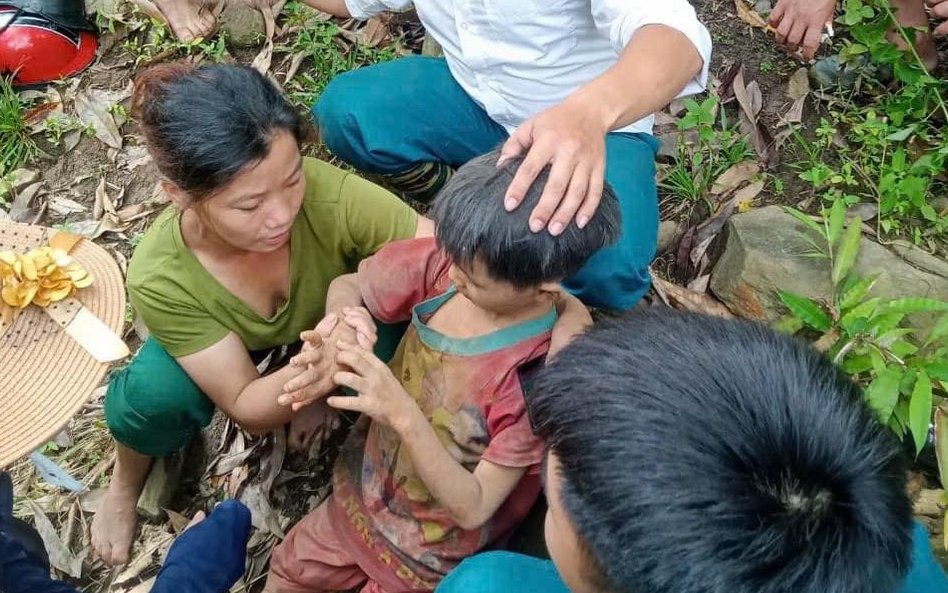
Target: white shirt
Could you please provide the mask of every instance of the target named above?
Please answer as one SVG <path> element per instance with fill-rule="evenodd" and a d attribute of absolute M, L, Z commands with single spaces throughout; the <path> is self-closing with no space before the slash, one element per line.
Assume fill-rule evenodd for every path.
<path fill-rule="evenodd" d="M 527 119 L 556 104 L 615 64 L 634 33 L 645 25 L 662 24 L 682 32 L 697 48 L 704 62 L 701 73 L 687 85 L 682 96 L 702 91 L 707 80 L 712 40 L 687 0 L 413 0 L 345 0 L 350 13 L 354 18 L 365 19 L 385 11 L 404 11 L 414 4 L 422 23 L 443 49 L 447 63 L 456 81 L 498 123 L 511 132 Z M 654 118 L 649 116 L 617 131 L 630 132 L 651 132 Z"/>

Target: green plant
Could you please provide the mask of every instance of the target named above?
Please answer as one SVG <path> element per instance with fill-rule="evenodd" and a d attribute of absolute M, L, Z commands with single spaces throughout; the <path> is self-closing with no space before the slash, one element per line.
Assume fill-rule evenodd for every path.
<path fill-rule="evenodd" d="M 14 90 L 10 79 L 0 77 L 0 176 L 3 176 L 28 162 L 38 154 L 38 148 L 30 134 L 30 129 L 25 119 L 24 109 L 26 105 Z"/>
<path fill-rule="evenodd" d="M 308 109 L 313 105 L 330 80 L 339 74 L 369 64 L 384 62 L 394 59 L 397 55 L 394 45 L 382 47 L 368 47 L 356 42 L 344 41 L 336 22 L 321 19 L 315 11 L 299 2 L 293 1 L 287 3 L 284 11 L 287 16 L 287 25 L 300 27 L 299 33 L 293 36 L 290 44 L 277 48 L 283 52 L 306 55 L 307 63 L 287 85 L 287 91 L 292 101 Z"/>
<path fill-rule="evenodd" d="M 198 39 L 187 42 L 180 42 L 163 22 L 148 18 L 147 24 L 140 24 L 136 33 L 125 40 L 122 45 L 123 49 L 135 57 L 135 66 L 153 62 L 166 57 L 200 56 L 209 61 L 217 63 L 222 62 L 228 54 L 227 50 L 225 33 L 221 30 L 209 39 Z"/>
<path fill-rule="evenodd" d="M 684 102 L 685 113 L 678 123 L 679 135 L 676 161 L 659 185 L 689 208 L 703 199 L 713 211 L 713 206 L 707 199 L 708 193 L 715 180 L 732 165 L 753 158 L 754 154 L 745 137 L 736 129 L 729 126 L 724 109 L 719 109 L 719 98 L 713 94 L 700 102 L 690 98 Z M 720 120 L 720 128 L 714 126 Z"/>
<path fill-rule="evenodd" d="M 850 38 L 845 40 L 839 56 L 845 65 L 863 74 L 860 84 L 861 94 L 832 105 L 821 127 L 834 131 L 831 136 L 817 137 L 816 142 L 806 149 L 808 160 L 801 168 L 800 178 L 811 183 L 828 205 L 842 198 L 848 203 L 873 202 L 878 205 L 877 231 L 882 235 L 907 235 L 920 245 L 942 243 L 948 233 L 948 217 L 933 206 L 932 197 L 944 195 L 948 187 L 942 174 L 948 164 L 948 135 L 946 131 L 948 82 L 927 72 L 923 60 L 910 42 L 916 32 L 898 27 L 889 0 L 846 0 L 839 18 Z M 889 40 L 893 30 L 903 38 L 906 49 L 901 49 Z M 832 159 L 824 159 L 820 153 L 832 149 Z M 841 132 L 835 142 L 836 129 Z"/>
<path fill-rule="evenodd" d="M 805 328 L 818 334 L 817 347 L 826 351 L 833 361 L 865 387 L 865 397 L 881 419 L 900 437 L 911 434 L 918 452 L 925 445 L 936 400 L 948 396 L 948 302 L 924 298 L 905 298 L 886 300 L 869 295 L 876 278 L 864 278 L 853 272 L 861 240 L 861 220 L 855 217 L 847 226 L 845 203 L 837 199 L 820 225 L 800 211 L 788 209 L 810 232 L 808 239 L 815 250 L 806 255 L 828 259 L 833 291 L 832 303 L 821 303 L 791 292 L 782 292 L 778 295 L 791 313 L 777 325 L 784 331 L 795 333 Z M 924 312 L 941 312 L 941 317 L 926 337 L 905 323 L 905 316 Z"/>
<path fill-rule="evenodd" d="M 94 128 L 86 125 L 77 117 L 70 115 L 60 114 L 62 115 L 49 117 L 45 122 L 45 137 L 48 142 L 55 146 L 61 145 L 65 136 L 69 133 L 75 131 L 80 131 L 86 134 L 94 134 Z"/>

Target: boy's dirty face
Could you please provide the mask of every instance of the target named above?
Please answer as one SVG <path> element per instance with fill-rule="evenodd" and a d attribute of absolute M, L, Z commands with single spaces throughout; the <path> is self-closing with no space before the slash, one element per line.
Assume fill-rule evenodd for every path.
<path fill-rule="evenodd" d="M 595 574 L 599 571 L 589 559 L 589 552 L 581 542 L 580 537 L 570 519 L 561 499 L 562 478 L 559 469 L 559 463 L 553 451 L 547 453 L 546 462 L 543 467 L 545 492 L 548 503 L 548 510 L 545 518 L 544 533 L 546 544 L 551 558 L 564 582 L 572 593 L 601 593 L 601 589 L 593 583 L 602 579 Z"/>
<path fill-rule="evenodd" d="M 517 310 L 536 297 L 540 287 L 519 288 L 507 282 L 496 280 L 490 276 L 484 263 L 476 257 L 470 264 L 465 265 L 453 264 L 449 271 L 449 277 L 460 293 L 481 309 L 495 313 L 502 314 Z"/>

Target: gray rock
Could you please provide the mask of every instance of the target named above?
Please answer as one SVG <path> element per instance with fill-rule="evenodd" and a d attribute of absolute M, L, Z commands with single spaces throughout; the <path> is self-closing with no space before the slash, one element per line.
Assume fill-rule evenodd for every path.
<path fill-rule="evenodd" d="M 770 206 L 734 216 L 728 222 L 726 244 L 712 275 L 710 287 L 713 293 L 737 314 L 743 317 L 772 322 L 787 312 L 777 296 L 778 290 L 789 291 L 823 302 L 832 301 L 832 286 L 828 259 L 805 256 L 814 249 L 804 238 L 814 233 L 778 206 Z M 855 268 L 861 276 L 877 276 L 877 281 L 870 294 L 884 298 L 924 297 L 948 300 L 948 272 L 944 263 L 905 244 L 899 244 L 900 255 L 864 237 Z M 908 324 L 919 329 L 930 329 L 937 318 L 935 314 L 922 314 L 909 317 Z"/>
<path fill-rule="evenodd" d="M 219 17 L 220 29 L 225 32 L 226 38 L 229 44 L 237 48 L 248 48 L 258 46 L 265 37 L 266 25 L 262 13 L 256 8 L 238 0 L 232 0 L 226 3 Z"/>

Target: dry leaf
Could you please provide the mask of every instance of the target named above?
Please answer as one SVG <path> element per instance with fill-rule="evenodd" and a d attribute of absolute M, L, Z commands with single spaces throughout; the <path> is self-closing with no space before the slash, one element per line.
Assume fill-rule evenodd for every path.
<path fill-rule="evenodd" d="M 58 570 L 74 578 L 80 578 L 82 570 L 82 564 L 85 554 L 79 555 L 73 554 L 62 541 L 41 507 L 34 501 L 27 497 L 27 502 L 34 516 L 34 523 L 36 530 L 42 539 L 50 560 L 50 564 Z"/>
<path fill-rule="evenodd" d="M 83 205 L 71 199 L 60 196 L 53 196 L 48 199 L 48 206 L 51 211 L 61 216 L 65 216 L 77 213 L 86 212 L 87 208 Z"/>
<path fill-rule="evenodd" d="M 93 127 L 96 138 L 111 148 L 118 149 L 122 148 L 123 140 L 113 116 L 109 111 L 110 104 L 103 101 L 100 94 L 93 94 L 89 91 L 82 91 L 75 97 L 75 106 L 78 118 L 85 124 Z"/>
<path fill-rule="evenodd" d="M 31 209 L 31 205 L 36 196 L 40 195 L 40 191 L 43 185 L 42 181 L 28 185 L 20 190 L 11 204 L 9 210 L 9 215 L 11 219 L 17 222 L 25 222 L 32 218 L 33 213 Z"/>
<path fill-rule="evenodd" d="M 734 201 L 736 205 L 737 211 L 742 213 L 751 209 L 757 196 L 761 193 L 765 185 L 765 180 L 759 180 L 737 191 L 734 197 Z"/>
<path fill-rule="evenodd" d="M 729 319 L 735 318 L 733 314 L 722 304 L 708 295 L 696 292 L 669 282 L 653 274 L 652 280 L 657 292 L 671 306 L 678 309 Z"/>
<path fill-rule="evenodd" d="M 759 174 L 760 168 L 756 162 L 750 161 L 744 161 L 730 167 L 715 180 L 711 189 L 711 194 L 716 195 L 726 195 L 735 190 L 735 189 L 755 176 Z"/>
<path fill-rule="evenodd" d="M 746 0 L 734 0 L 737 16 L 745 23 L 755 28 L 768 29 L 769 26 L 766 20 L 755 10 L 747 4 Z"/>
<path fill-rule="evenodd" d="M 371 48 L 378 46 L 389 37 L 390 33 L 387 22 L 380 17 L 376 16 L 369 19 L 363 28 L 359 32 L 359 40 L 362 45 Z"/>
<path fill-rule="evenodd" d="M 263 47 L 254 59 L 251 66 L 265 76 L 269 75 L 269 71 L 272 61 L 272 56 L 274 47 L 275 21 L 275 7 L 271 7 L 268 2 L 261 0 L 254 0 L 253 5 L 262 13 L 265 23 L 265 41 Z"/>
<path fill-rule="evenodd" d="M 791 77 L 788 84 L 787 95 L 790 99 L 795 100 L 805 98 L 810 92 L 808 68 L 800 67 Z"/>

